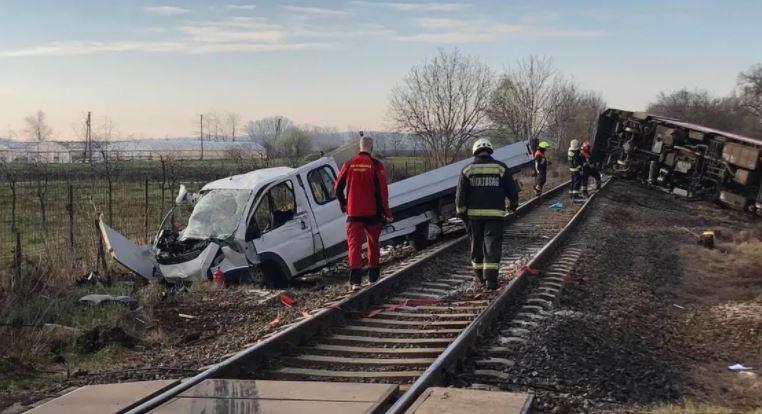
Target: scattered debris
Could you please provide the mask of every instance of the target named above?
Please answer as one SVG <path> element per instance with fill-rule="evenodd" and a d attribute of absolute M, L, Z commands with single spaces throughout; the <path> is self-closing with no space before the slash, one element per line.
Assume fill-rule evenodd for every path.
<path fill-rule="evenodd" d="M 685 307 L 675 304 L 671 305 L 674 307 L 683 310 L 681 309 L 685 309 Z"/>
<path fill-rule="evenodd" d="M 130 296 L 120 295 L 119 296 L 107 294 L 91 294 L 81 297 L 78 301 L 79 303 L 92 305 L 93 306 L 98 306 L 106 304 L 117 303 L 126 305 L 133 309 L 138 306 L 138 301 Z"/>
<path fill-rule="evenodd" d="M 180 313 L 179 312 L 178 317 L 185 319 L 196 319 L 196 316 L 191 315 L 187 314 Z"/>
<path fill-rule="evenodd" d="M 280 296 L 280 301 L 286 306 L 290 308 L 293 307 L 296 302 L 293 298 L 285 294 Z"/>
<path fill-rule="evenodd" d="M 736 363 L 736 364 L 729 366 L 728 369 L 736 372 L 747 371 L 749 371 L 753 369 L 751 367 L 747 367 L 741 364 Z"/>

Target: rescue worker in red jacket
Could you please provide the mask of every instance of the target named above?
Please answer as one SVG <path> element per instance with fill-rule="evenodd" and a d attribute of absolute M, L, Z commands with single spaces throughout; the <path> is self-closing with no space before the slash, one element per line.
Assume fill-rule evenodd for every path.
<path fill-rule="evenodd" d="M 388 205 L 388 187 L 382 163 L 371 156 L 373 141 L 371 137 L 361 135 L 359 154 L 343 164 L 335 184 L 335 191 L 342 210 L 348 215 L 346 227 L 348 248 L 349 273 L 350 283 L 352 291 L 359 289 L 362 281 L 363 270 L 362 249 L 363 243 L 367 241 L 368 278 L 370 283 L 375 283 L 380 275 L 379 261 L 380 251 L 379 238 L 384 224 L 392 221 L 393 217 Z"/>
<path fill-rule="evenodd" d="M 582 142 L 580 153 L 584 159 L 582 167 L 582 174 L 580 191 L 584 197 L 588 197 L 588 182 L 590 177 L 595 178 L 596 190 L 600 189 L 601 183 L 601 176 L 599 171 L 593 166 L 591 159 L 591 147 L 589 141 Z"/>
<path fill-rule="evenodd" d="M 476 141 L 472 150 L 475 157 L 473 162 L 462 170 L 456 192 L 456 214 L 466 222 L 471 242 L 471 261 L 477 283 L 484 284 L 486 278 L 487 289 L 496 290 L 502 250 L 502 241 L 506 206 L 505 199 L 509 200 L 508 210 L 514 211 L 518 205 L 518 189 L 508 167 L 503 163 L 492 158 L 493 149 L 490 141 L 483 138 Z"/>
<path fill-rule="evenodd" d="M 546 182 L 547 176 L 547 168 L 550 163 L 549 162 L 545 155 L 545 151 L 551 146 L 547 141 L 541 141 L 538 145 L 534 153 L 535 180 L 535 184 L 534 188 L 535 192 L 535 196 L 539 197 L 542 193 L 543 187 Z"/>

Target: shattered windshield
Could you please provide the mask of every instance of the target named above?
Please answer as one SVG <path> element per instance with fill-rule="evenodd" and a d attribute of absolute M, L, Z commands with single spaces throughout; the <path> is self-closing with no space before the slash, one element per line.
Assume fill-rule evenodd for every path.
<path fill-rule="evenodd" d="M 249 190 L 216 189 L 205 192 L 197 202 L 189 219 L 188 226 L 183 230 L 180 240 L 213 238 L 224 239 L 230 237 L 236 229 L 247 203 L 250 194 Z"/>

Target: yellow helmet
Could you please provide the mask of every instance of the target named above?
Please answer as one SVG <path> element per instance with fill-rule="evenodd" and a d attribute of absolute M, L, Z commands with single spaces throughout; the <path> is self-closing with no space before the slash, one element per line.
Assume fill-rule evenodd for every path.
<path fill-rule="evenodd" d="M 546 141 L 542 141 L 538 144 L 538 148 L 545 149 L 551 147 L 551 144 Z"/>
<path fill-rule="evenodd" d="M 491 141 L 485 138 L 479 138 L 473 145 L 472 150 L 472 154 L 475 155 L 479 152 L 483 150 L 487 150 L 491 155 L 493 152 L 493 147 Z"/>

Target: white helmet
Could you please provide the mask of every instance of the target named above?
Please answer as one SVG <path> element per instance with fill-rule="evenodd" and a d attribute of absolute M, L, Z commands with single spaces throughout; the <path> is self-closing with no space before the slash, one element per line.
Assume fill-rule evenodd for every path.
<path fill-rule="evenodd" d="M 579 140 L 575 139 L 574 139 L 570 142 L 570 146 L 569 150 L 574 151 L 578 150 L 580 149 L 580 145 Z"/>
<path fill-rule="evenodd" d="M 479 152 L 483 150 L 487 150 L 491 155 L 493 152 L 493 148 L 492 144 L 489 139 L 484 138 L 480 138 L 473 144 L 472 151 L 473 155 L 475 155 Z"/>

